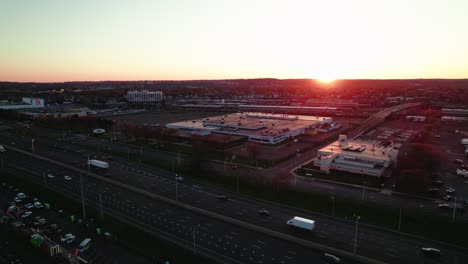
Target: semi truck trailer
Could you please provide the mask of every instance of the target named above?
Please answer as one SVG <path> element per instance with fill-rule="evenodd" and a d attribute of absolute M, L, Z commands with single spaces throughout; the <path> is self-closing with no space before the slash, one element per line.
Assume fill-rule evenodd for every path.
<path fill-rule="evenodd" d="M 287 221 L 287 225 L 294 227 L 300 228 L 312 231 L 315 227 L 315 221 L 313 220 L 308 219 L 296 216 L 295 217 Z"/>

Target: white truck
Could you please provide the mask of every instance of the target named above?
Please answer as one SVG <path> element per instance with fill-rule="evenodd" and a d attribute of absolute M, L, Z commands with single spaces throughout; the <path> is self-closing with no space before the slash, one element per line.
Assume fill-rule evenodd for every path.
<path fill-rule="evenodd" d="M 93 160 L 88 160 L 88 165 L 94 166 L 102 169 L 106 169 L 109 168 L 109 164 L 106 162 L 98 160 L 92 159 Z"/>
<path fill-rule="evenodd" d="M 0 145 L 0 152 L 5 152 L 6 151 L 4 147 Z"/>
<path fill-rule="evenodd" d="M 295 217 L 287 221 L 287 225 L 294 227 L 300 228 L 312 231 L 315 227 L 315 221 L 313 220 L 308 219 L 296 216 Z"/>

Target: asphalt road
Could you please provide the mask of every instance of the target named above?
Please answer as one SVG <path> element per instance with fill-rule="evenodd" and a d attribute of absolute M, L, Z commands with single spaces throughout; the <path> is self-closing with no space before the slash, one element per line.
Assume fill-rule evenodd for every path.
<path fill-rule="evenodd" d="M 195 213 L 140 194 L 134 193 L 119 187 L 102 182 L 93 178 L 83 177 L 85 198 L 86 204 L 98 209 L 102 207 L 105 212 L 123 219 L 169 240 L 193 250 L 193 244 L 195 236 L 195 249 L 198 254 L 202 253 L 214 259 L 224 263 L 276 263 L 280 264 L 295 263 L 326 263 L 323 259 L 323 253 L 280 239 Z M 4 157 L 4 169 L 34 181 L 38 184 L 46 184 L 47 187 L 79 201 L 81 200 L 80 182 L 81 178 L 74 172 L 9 150 Z M 57 175 L 52 180 L 46 177 L 44 182 L 43 172 L 50 170 Z M 69 182 L 62 177 L 69 174 L 72 178 Z M 299 232 L 305 236 L 311 236 L 311 232 Z M 356 263 L 344 259 L 343 263 Z M 100 205 L 99 192 L 102 196 Z M 53 203 L 54 201 L 43 201 Z"/>
<path fill-rule="evenodd" d="M 354 239 L 355 227 L 354 222 L 345 221 L 296 209 L 289 208 L 244 197 L 229 193 L 230 200 L 226 202 L 220 201 L 215 197 L 223 192 L 204 186 L 200 188 L 194 187 L 194 183 L 185 181 L 177 184 L 179 201 L 258 225 L 282 232 L 290 234 L 309 240 L 352 252 L 354 248 Z M 402 263 L 410 261 L 415 263 L 423 261 L 429 264 L 429 260 L 421 255 L 419 248 L 429 246 L 443 249 L 444 255 L 440 263 L 464 263 L 468 258 L 467 252 L 464 250 L 433 242 L 366 226 L 359 224 L 358 233 L 358 241 L 357 254 L 381 260 L 390 263 Z M 107 173 L 112 179 L 174 199 L 176 194 L 173 176 L 166 173 L 121 159 L 114 157 L 110 162 L 111 168 Z M 50 143 L 43 144 L 38 139 L 35 153 L 47 155 L 58 160 L 79 162 L 83 169 L 88 154 L 95 154 L 82 150 L 79 146 L 73 145 L 61 144 L 59 148 L 49 147 Z M 298 215 L 316 220 L 318 226 L 314 235 L 293 232 L 286 227 L 285 222 L 294 215 Z M 264 208 L 271 212 L 271 217 L 260 217 L 257 212 Z M 47 166 L 42 168 L 40 164 L 35 164 L 36 173 L 47 172 Z M 23 142 L 17 141 L 17 146 L 29 147 L 30 142 Z M 66 173 L 57 168 L 53 173 L 60 175 Z"/>

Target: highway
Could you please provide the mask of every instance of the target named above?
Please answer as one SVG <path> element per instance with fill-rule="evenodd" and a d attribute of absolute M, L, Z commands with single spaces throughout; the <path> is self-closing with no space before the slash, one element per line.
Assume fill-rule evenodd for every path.
<path fill-rule="evenodd" d="M 177 199 L 182 202 L 213 211 L 274 230 L 294 235 L 301 238 L 352 252 L 354 247 L 354 233 L 355 229 L 354 222 L 345 221 L 296 209 L 289 208 L 244 197 L 229 193 L 230 200 L 225 202 L 215 198 L 223 192 L 204 186 L 200 188 L 194 187 L 192 182 L 185 181 L 178 183 Z M 401 263 L 410 260 L 414 262 L 427 261 L 420 253 L 419 248 L 425 246 L 430 246 L 443 249 L 445 258 L 439 263 L 462 263 L 468 256 L 465 250 L 438 243 L 378 229 L 363 225 L 359 225 L 357 254 L 381 260 L 390 263 Z M 109 178 L 174 199 L 176 198 L 175 183 L 173 175 L 114 157 L 110 162 L 111 168 L 108 173 Z M 88 155 L 103 155 L 98 153 L 92 153 L 76 145 L 60 143 L 60 147 L 49 147 L 52 143 L 44 139 L 36 141 L 36 153 L 67 162 L 77 161 L 82 168 L 86 168 L 85 163 Z M 286 227 L 285 222 L 294 215 L 298 215 L 316 220 L 319 225 L 314 236 L 307 234 L 293 232 Z M 31 143 L 27 141 L 22 142 L 15 139 L 16 145 L 27 149 L 31 147 Z M 271 212 L 271 217 L 260 217 L 257 212 L 264 208 Z M 48 168 L 41 168 L 40 171 L 46 172 Z M 54 173 L 61 174 L 65 173 L 59 170 Z"/>
<path fill-rule="evenodd" d="M 86 205 L 91 206 L 97 209 L 101 208 L 107 213 L 180 245 L 193 251 L 195 241 L 195 254 L 204 254 L 222 263 L 276 263 L 280 264 L 295 263 L 325 263 L 322 257 L 323 253 L 280 239 L 195 213 L 145 196 L 89 177 L 83 177 L 83 182 Z M 12 151 L 8 151 L 5 158 L 4 169 L 10 172 L 44 185 L 53 190 L 61 193 L 76 200 L 81 202 L 80 182 L 82 178 L 73 171 Z M 43 176 L 43 172 L 49 170 L 61 175 L 51 179 Z M 71 181 L 66 181 L 62 175 L 68 175 L 72 177 Z M 345 259 L 343 263 L 356 263 Z M 52 203 L 54 201 L 43 201 Z"/>

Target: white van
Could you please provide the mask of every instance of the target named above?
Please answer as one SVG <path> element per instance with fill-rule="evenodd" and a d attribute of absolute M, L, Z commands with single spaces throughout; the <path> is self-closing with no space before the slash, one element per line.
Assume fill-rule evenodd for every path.
<path fill-rule="evenodd" d="M 4 147 L 0 145 L 0 152 L 5 152 L 6 151 Z"/>

